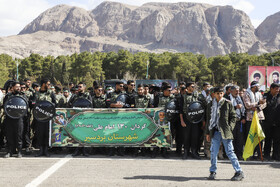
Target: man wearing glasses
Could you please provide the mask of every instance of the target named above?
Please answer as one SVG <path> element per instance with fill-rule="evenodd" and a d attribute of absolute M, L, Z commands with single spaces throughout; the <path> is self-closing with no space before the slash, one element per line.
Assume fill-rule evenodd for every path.
<path fill-rule="evenodd" d="M 93 107 L 94 108 L 106 108 L 106 97 L 103 93 L 103 87 L 101 86 L 95 86 L 94 91 L 94 95 L 92 99 Z"/>
<path fill-rule="evenodd" d="M 69 100 L 68 104 L 70 108 L 73 107 L 73 103 L 79 98 L 81 98 L 89 100 L 91 102 L 92 102 L 92 98 L 90 94 L 87 92 L 85 92 L 86 88 L 86 87 L 85 83 L 81 82 L 78 85 L 78 93 L 72 95 L 72 96 Z"/>
<path fill-rule="evenodd" d="M 180 132 L 182 133 L 180 137 L 183 137 L 184 150 L 183 159 L 187 159 L 189 155 L 190 150 L 191 152 L 191 156 L 196 159 L 200 159 L 198 152 L 199 143 L 200 137 L 199 138 L 201 125 L 199 124 L 195 124 L 187 120 L 187 114 L 188 108 L 191 103 L 195 101 L 201 101 L 203 105 L 205 105 L 205 101 L 202 95 L 195 91 L 195 87 L 194 82 L 188 82 L 190 83 L 186 83 L 186 88 L 187 90 L 186 94 L 182 95 L 180 105 L 180 118 L 182 129 Z"/>

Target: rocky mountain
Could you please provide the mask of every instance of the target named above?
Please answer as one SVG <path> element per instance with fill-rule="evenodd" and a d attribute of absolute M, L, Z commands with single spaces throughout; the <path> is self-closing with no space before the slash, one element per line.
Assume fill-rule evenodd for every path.
<path fill-rule="evenodd" d="M 138 7 L 128 5 L 115 2 L 104 2 L 92 10 L 88 11 L 81 8 L 64 5 L 59 5 L 45 11 L 23 29 L 17 36 L 0 37 L 0 53 L 6 53 L 15 57 L 25 57 L 30 55 L 30 53 L 38 53 L 44 55 L 54 55 L 54 56 L 71 54 L 75 52 L 90 51 L 117 51 L 120 49 L 126 49 L 132 52 L 144 51 L 149 52 L 162 52 L 166 51 L 177 52 L 190 52 L 204 54 L 207 56 L 222 55 L 232 52 L 257 54 L 274 51 L 278 49 L 280 44 L 280 12 L 270 16 L 255 30 L 249 18 L 245 13 L 230 6 L 214 6 L 206 4 L 192 3 L 148 3 Z"/>

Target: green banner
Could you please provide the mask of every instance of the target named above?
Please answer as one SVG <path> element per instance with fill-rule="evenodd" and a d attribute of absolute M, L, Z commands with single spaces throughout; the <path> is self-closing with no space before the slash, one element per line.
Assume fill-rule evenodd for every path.
<path fill-rule="evenodd" d="M 165 117 L 164 109 L 160 108 L 149 109 L 56 109 L 56 116 L 53 120 L 52 127 L 52 132 L 51 143 L 53 147 L 69 147 L 92 146 L 116 146 L 139 147 L 152 147 L 156 146 L 161 147 L 171 147 L 171 134 L 169 128 L 169 124 Z"/>

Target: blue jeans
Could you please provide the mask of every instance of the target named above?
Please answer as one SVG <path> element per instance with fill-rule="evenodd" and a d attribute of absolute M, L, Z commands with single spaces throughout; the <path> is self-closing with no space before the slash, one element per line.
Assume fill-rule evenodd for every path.
<path fill-rule="evenodd" d="M 216 172 L 217 168 L 217 158 L 219 151 L 221 141 L 222 143 L 223 141 L 224 148 L 228 157 L 230 160 L 235 171 L 238 172 L 242 171 L 235 153 L 234 152 L 233 144 L 231 139 L 222 139 L 221 133 L 217 131 L 215 131 L 213 138 L 212 136 L 211 145 L 211 149 L 210 147 L 211 155 L 211 163 L 210 172 Z"/>

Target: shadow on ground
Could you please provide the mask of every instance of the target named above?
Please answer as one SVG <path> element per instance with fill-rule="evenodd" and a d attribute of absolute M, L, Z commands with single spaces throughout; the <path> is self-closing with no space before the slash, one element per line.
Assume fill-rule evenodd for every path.
<path fill-rule="evenodd" d="M 193 180 L 203 181 L 207 180 L 207 177 L 191 177 L 175 176 L 164 176 L 148 175 L 138 175 L 140 176 L 127 177 L 123 177 L 123 179 L 128 180 L 138 180 L 136 179 L 145 180 L 165 180 L 170 181 L 183 182 Z M 228 179 L 224 180 L 222 179 L 218 179 L 214 181 L 229 181 Z"/>

